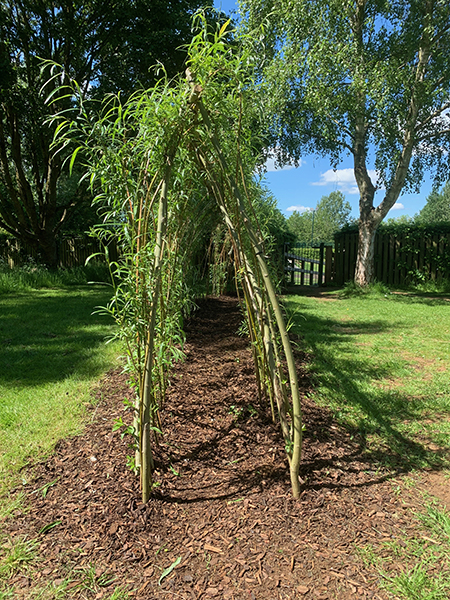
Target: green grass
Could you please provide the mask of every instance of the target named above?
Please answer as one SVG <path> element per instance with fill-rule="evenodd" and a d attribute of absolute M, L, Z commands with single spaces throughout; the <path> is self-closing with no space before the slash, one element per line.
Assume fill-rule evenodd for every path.
<path fill-rule="evenodd" d="M 361 451 L 378 463 L 382 469 L 407 471 L 426 467 L 443 468 L 449 465 L 450 435 L 450 300 L 438 290 L 424 290 L 421 294 L 408 292 L 393 293 L 383 285 L 377 285 L 365 290 L 352 286 L 317 297 L 290 296 L 284 301 L 290 317 L 291 329 L 300 336 L 299 346 L 310 354 L 309 370 L 314 384 L 313 396 L 318 403 L 331 409 L 336 419 L 360 441 Z M 443 600 L 450 597 L 450 515 L 435 502 L 424 502 L 424 512 L 415 516 L 415 528 L 378 546 L 356 547 L 357 554 L 368 569 L 378 571 L 384 587 L 394 598 L 408 600 Z M 409 479 L 405 477 L 393 492 L 400 494 L 406 489 Z"/>
<path fill-rule="evenodd" d="M 450 547 L 450 515 L 444 511 L 440 510 L 440 508 L 433 503 L 429 503 L 427 507 L 427 512 L 422 515 L 419 515 L 419 520 L 440 540 L 446 543 Z"/>
<path fill-rule="evenodd" d="M 315 388 L 314 397 L 318 403 L 329 407 L 339 421 L 358 437 L 364 450 L 383 465 L 403 469 L 420 468 L 426 466 L 441 467 L 447 464 L 450 447 L 450 303 L 447 297 L 391 293 L 383 285 L 364 293 L 349 289 L 339 292 L 330 292 L 321 298 L 298 296 L 287 296 L 284 303 L 290 316 L 291 329 L 301 337 L 300 346 L 311 354 L 310 368 Z"/>
<path fill-rule="evenodd" d="M 107 266 L 99 263 L 91 262 L 87 265 L 82 267 L 62 268 L 55 270 L 50 270 L 44 266 L 31 261 L 21 267 L 16 267 L 12 269 L 0 258 L 0 295 L 21 292 L 28 292 L 36 289 L 49 288 L 62 288 L 87 284 L 93 282 L 107 282 L 111 280 Z"/>
<path fill-rule="evenodd" d="M 17 572 L 36 560 L 38 543 L 34 540 L 23 538 L 12 540 L 8 540 L 0 546 L 0 579 L 9 578 Z"/>
<path fill-rule="evenodd" d="M 448 600 L 449 597 L 450 587 L 447 577 L 448 573 L 446 575 L 438 574 L 434 576 L 429 574 L 429 569 L 430 565 L 425 563 L 420 563 L 393 577 L 389 577 L 385 587 L 398 598 L 404 598 L 407 600 Z"/>
<path fill-rule="evenodd" d="M 9 497 L 8 490 L 24 481 L 26 472 L 21 468 L 41 459 L 50 453 L 58 440 L 81 431 L 84 423 L 86 405 L 93 401 L 95 384 L 105 371 L 118 364 L 119 346 L 117 342 L 106 344 L 106 339 L 114 334 L 115 326 L 109 317 L 95 312 L 96 307 L 105 305 L 111 296 L 110 287 L 103 285 L 80 285 L 91 279 L 102 279 L 102 269 L 80 269 L 50 273 L 43 267 L 29 266 L 23 269 L 0 269 L 0 519 L 13 518 L 17 510 L 25 510 L 26 499 L 19 493 Z M 8 584 L 8 580 L 17 573 L 36 568 L 40 559 L 37 541 L 24 538 L 0 539 L 0 600 L 8 600 L 14 597 L 14 591 Z M 65 580 L 57 584 L 50 583 L 32 588 L 30 598 L 38 600 L 64 600 L 74 596 L 67 587 L 74 581 L 92 597 L 111 582 L 111 578 L 91 566 L 83 571 L 69 572 Z M 111 600 L 121 600 L 129 595 L 118 586 L 110 595 Z M 52 482 L 37 491 L 45 496 Z"/>
<path fill-rule="evenodd" d="M 70 600 L 75 593 L 76 597 L 95 598 L 100 596 L 106 600 L 124 600 L 129 597 L 128 591 L 118 585 L 107 595 L 101 594 L 102 590 L 113 585 L 117 579 L 115 575 L 91 563 L 86 566 L 66 565 L 66 573 L 65 577 L 54 582 L 48 580 L 29 589 L 29 600 Z M 22 538 L 4 540 L 0 547 L 0 600 L 14 597 L 14 589 L 7 585 L 8 579 L 20 573 L 24 575 L 28 572 L 32 574 L 39 566 L 43 559 L 38 555 L 38 541 Z"/>
<path fill-rule="evenodd" d="M 377 547 L 370 544 L 363 547 L 356 547 L 356 552 L 367 568 L 376 570 L 380 576 L 383 587 L 391 594 L 393 598 L 405 600 L 447 600 L 450 596 L 450 541 L 448 528 L 450 521 L 450 516 L 448 512 L 438 505 L 436 501 L 428 502 L 425 512 L 414 514 L 415 530 L 408 529 L 408 535 L 404 533 L 396 536 L 392 541 L 382 543 Z"/>
<path fill-rule="evenodd" d="M 117 343 L 105 344 L 105 339 L 113 334 L 114 326 L 108 317 L 93 313 L 95 307 L 106 304 L 110 295 L 109 288 L 96 285 L 65 288 L 34 290 L 0 295 L 0 480 L 3 485 L 2 492 L 18 478 L 19 471 L 27 462 L 38 460 L 50 452 L 57 440 L 81 430 L 85 406 L 90 400 L 90 392 L 94 383 L 112 366 L 117 364 L 118 347 Z"/>

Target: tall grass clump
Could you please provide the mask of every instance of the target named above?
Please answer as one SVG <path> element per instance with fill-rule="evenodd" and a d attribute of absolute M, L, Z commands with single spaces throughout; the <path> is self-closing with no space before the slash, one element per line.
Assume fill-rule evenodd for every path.
<path fill-rule="evenodd" d="M 391 293 L 390 287 L 381 282 L 375 282 L 368 285 L 364 286 L 359 285 L 353 281 L 348 281 L 339 292 L 339 296 L 344 298 L 347 297 L 368 297 L 385 296 Z"/>
<path fill-rule="evenodd" d="M 272 271 L 265 258 L 270 236 L 258 219 L 258 204 L 264 193 L 254 179 L 257 158 L 254 122 L 258 115 L 251 70 L 252 57 L 228 42 L 231 36 L 228 20 L 213 31 L 201 13 L 193 24 L 196 32 L 188 51 L 188 69 L 185 77 L 170 82 L 163 76 L 155 88 L 134 94 L 124 105 L 117 96 L 104 101 L 102 115 L 93 117 L 77 92 L 76 81 L 67 93 L 78 100 L 76 121 L 69 119 L 67 114 L 59 115 L 55 146 L 74 148 L 68 166 L 80 159 L 95 191 L 103 223 L 94 230 L 105 246 L 114 237 L 120 248 L 120 259 L 111 266 L 116 276 L 113 300 L 104 309 L 117 320 L 119 338 L 126 349 L 130 374 L 136 389 L 133 425 L 126 428 L 137 440 L 133 467 L 140 472 L 143 501 L 147 502 L 153 486 L 153 448 L 162 434 L 164 400 L 170 369 L 174 361 L 182 358 L 184 340 L 183 321 L 193 308 L 202 277 L 212 274 L 204 289 L 212 284 L 217 292 L 230 282 L 231 265 L 235 283 L 244 300 L 260 393 L 269 400 L 274 418 L 279 419 L 285 440 L 294 496 L 299 496 L 299 469 L 302 429 L 297 377 L 289 340 L 272 279 Z M 285 358 L 288 366 L 286 375 L 282 370 Z"/>
<path fill-rule="evenodd" d="M 442 279 L 435 280 L 421 281 L 414 285 L 409 287 L 408 289 L 413 292 L 418 292 L 426 294 L 450 294 L 450 280 L 442 278 Z"/>

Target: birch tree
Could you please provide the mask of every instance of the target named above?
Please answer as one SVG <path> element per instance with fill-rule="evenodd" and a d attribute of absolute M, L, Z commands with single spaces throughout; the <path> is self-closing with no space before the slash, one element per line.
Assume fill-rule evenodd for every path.
<path fill-rule="evenodd" d="M 335 168 L 345 155 L 350 155 L 359 192 L 359 242 L 355 278 L 356 284 L 365 285 L 373 281 L 374 241 L 377 228 L 405 190 L 418 191 L 425 170 L 429 170 L 438 183 L 448 175 L 450 131 L 450 52 L 450 4 L 445 0 L 241 0 L 247 29 L 261 28 L 258 51 L 263 58 L 261 66 L 270 130 L 273 142 L 277 144 L 280 163 L 288 158 L 297 160 L 306 153 L 329 156 Z"/>

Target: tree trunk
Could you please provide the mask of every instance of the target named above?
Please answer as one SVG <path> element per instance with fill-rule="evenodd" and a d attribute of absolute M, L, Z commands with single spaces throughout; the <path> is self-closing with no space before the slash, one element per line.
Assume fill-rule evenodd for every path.
<path fill-rule="evenodd" d="M 38 239 L 38 249 L 40 252 L 42 261 L 48 268 L 52 269 L 56 269 L 58 266 L 58 244 L 55 236 L 49 235 L 46 236 L 46 239 Z"/>
<path fill-rule="evenodd" d="M 376 232 L 378 225 L 374 219 L 369 217 L 368 219 L 360 219 L 358 231 L 358 247 L 354 280 L 357 285 L 365 286 L 374 282 L 374 260 L 375 238 Z"/>

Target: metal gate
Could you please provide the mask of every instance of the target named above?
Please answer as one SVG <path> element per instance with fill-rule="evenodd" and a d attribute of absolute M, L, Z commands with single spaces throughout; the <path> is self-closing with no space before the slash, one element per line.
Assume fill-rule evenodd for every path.
<path fill-rule="evenodd" d="M 291 248 L 286 244 L 284 253 L 285 263 L 285 280 L 287 285 L 316 285 L 320 286 L 332 282 L 332 258 L 333 256 L 332 247 L 322 243 L 316 246 L 312 245 L 300 244 Z"/>

